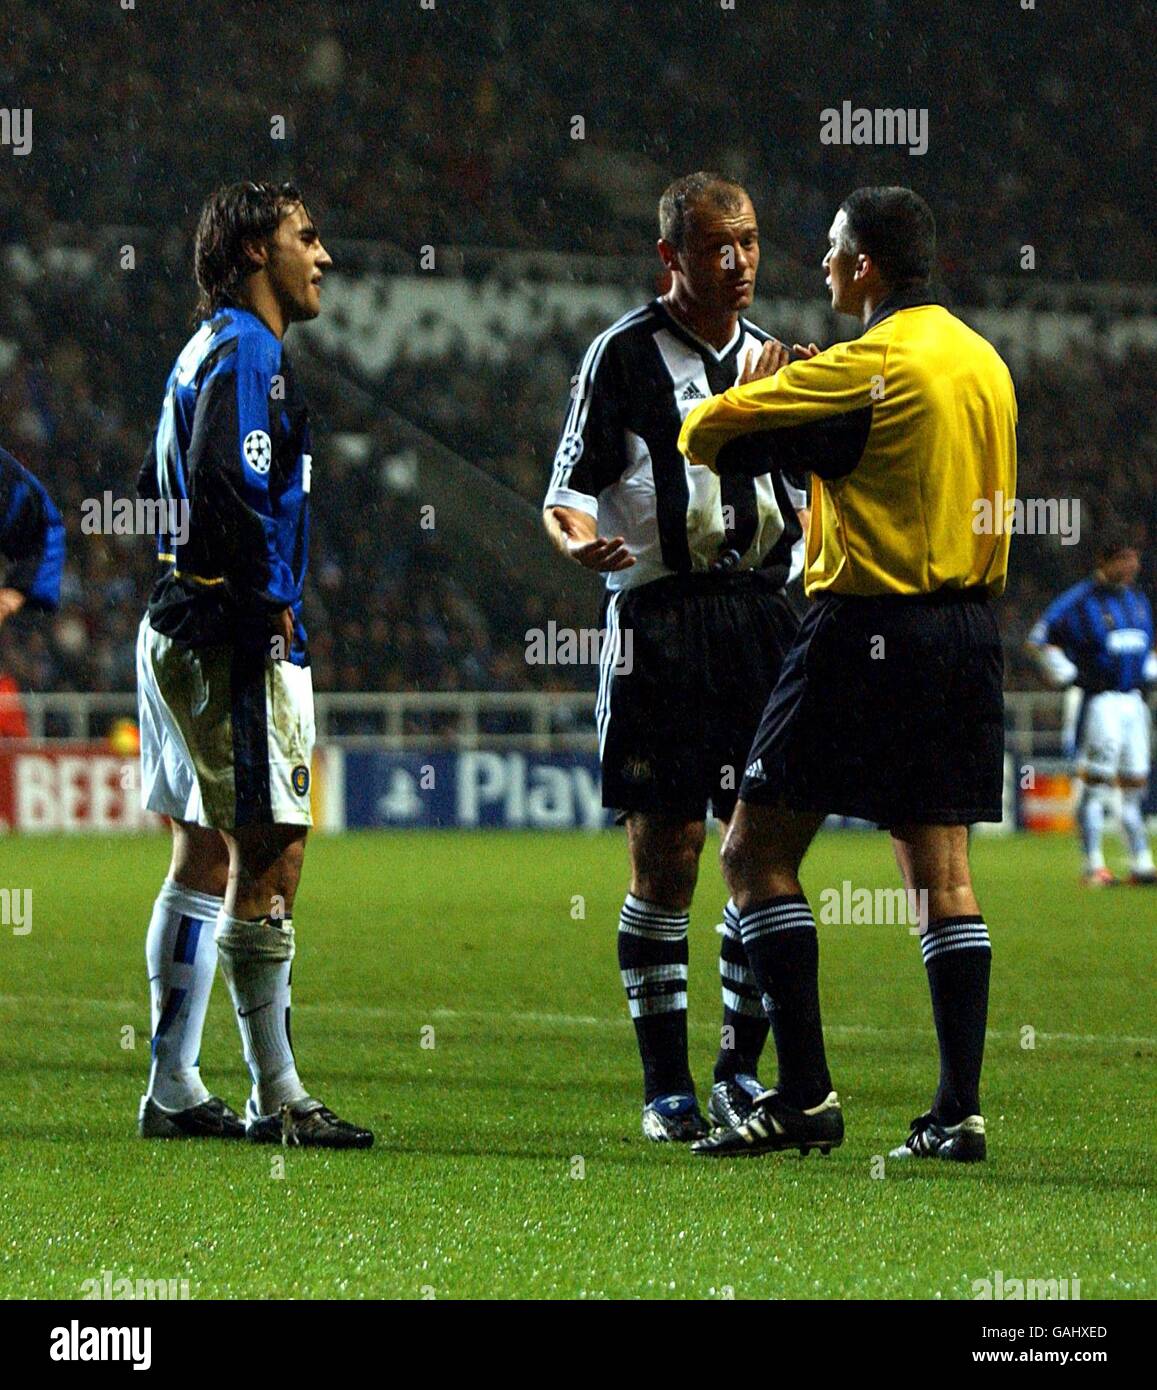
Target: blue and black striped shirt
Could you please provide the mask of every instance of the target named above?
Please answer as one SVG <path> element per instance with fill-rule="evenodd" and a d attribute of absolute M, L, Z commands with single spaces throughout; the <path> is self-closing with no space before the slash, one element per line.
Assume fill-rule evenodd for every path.
<path fill-rule="evenodd" d="M 185 645 L 249 644 L 268 645 L 273 617 L 288 606 L 293 610 L 295 637 L 288 659 L 299 665 L 309 664 L 301 610 L 308 553 L 308 508 L 312 462 L 308 410 L 281 342 L 255 314 L 230 306 L 202 324 L 179 355 L 168 381 L 159 422 L 137 483 L 140 496 L 188 506 L 188 523 L 182 544 L 171 533 L 158 535 L 158 558 L 167 566 L 149 601 L 151 626 Z"/>
<path fill-rule="evenodd" d="M 1051 603 L 1029 635 L 1030 644 L 1058 646 L 1078 668 L 1076 684 L 1091 694 L 1107 690 L 1132 691 L 1146 685 L 1143 669 L 1154 644 L 1154 627 L 1151 606 L 1144 594 L 1133 588 L 1108 585 L 1090 577 L 1067 590 Z"/>
<path fill-rule="evenodd" d="M 2 585 L 24 593 L 26 604 L 52 612 L 59 606 L 65 554 L 65 528 L 60 514 L 40 482 L 9 453 L 0 447 L 0 552 L 11 562 Z"/>

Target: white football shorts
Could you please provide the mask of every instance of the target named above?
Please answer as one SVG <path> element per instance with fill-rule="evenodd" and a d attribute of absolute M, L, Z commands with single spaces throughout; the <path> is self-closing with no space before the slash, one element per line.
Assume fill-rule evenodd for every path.
<path fill-rule="evenodd" d="M 1148 778 L 1150 766 L 1151 722 L 1149 710 L 1140 691 L 1106 691 L 1087 696 L 1080 713 L 1077 730 L 1077 773 L 1109 780 L 1121 776 L 1140 779 Z"/>
<path fill-rule="evenodd" d="M 221 830 L 231 830 L 253 824 L 312 825 L 310 786 L 315 727 L 311 669 L 230 646 L 188 648 L 155 631 L 145 616 L 138 633 L 137 667 L 143 807 L 171 818 Z"/>

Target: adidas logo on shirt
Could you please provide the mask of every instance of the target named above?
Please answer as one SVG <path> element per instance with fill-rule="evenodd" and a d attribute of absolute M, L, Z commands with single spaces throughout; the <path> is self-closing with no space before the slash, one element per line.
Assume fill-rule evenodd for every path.
<path fill-rule="evenodd" d="M 695 382 L 691 381 L 686 387 L 680 396 L 680 400 L 684 401 L 697 399 L 702 400 L 707 399 L 705 393 L 700 390 Z"/>

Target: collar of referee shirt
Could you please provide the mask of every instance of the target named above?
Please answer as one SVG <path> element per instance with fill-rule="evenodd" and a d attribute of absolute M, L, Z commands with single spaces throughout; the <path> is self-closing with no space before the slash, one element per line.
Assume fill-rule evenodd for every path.
<path fill-rule="evenodd" d="M 896 311 L 909 308 L 935 304 L 938 302 L 934 293 L 928 285 L 918 285 L 896 290 L 877 306 L 864 327 L 865 333 Z"/>

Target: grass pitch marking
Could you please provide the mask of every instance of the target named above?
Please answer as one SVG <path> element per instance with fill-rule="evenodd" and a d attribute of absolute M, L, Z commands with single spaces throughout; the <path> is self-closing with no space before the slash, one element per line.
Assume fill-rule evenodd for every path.
<path fill-rule="evenodd" d="M 456 1020 L 494 1025 L 536 1025 L 548 1028 L 588 1027 L 604 1029 L 622 1029 L 627 1018 L 540 1012 L 507 1012 L 476 1010 L 404 1008 L 310 1002 L 294 1003 L 294 1013 L 325 1015 L 354 1015 L 383 1021 L 414 1018 Z M 1037 1030 L 1034 1037 L 1042 1041 L 1067 1044 L 1157 1047 L 1157 1037 L 1108 1034 L 1081 1034 L 1066 1032 L 1047 1032 Z M 932 1033 L 931 1023 L 925 1028 L 891 1028 L 860 1024 L 825 1024 L 825 1035 L 836 1036 L 925 1037 Z M 71 997 L 56 999 L 56 1005 L 128 1013 L 147 1008 L 147 999 L 126 1000 Z M 38 996 L 0 994 L 0 1008 L 44 1005 Z M 988 1029 L 987 1037 L 996 1041 L 1017 1040 L 1020 1032 Z"/>

